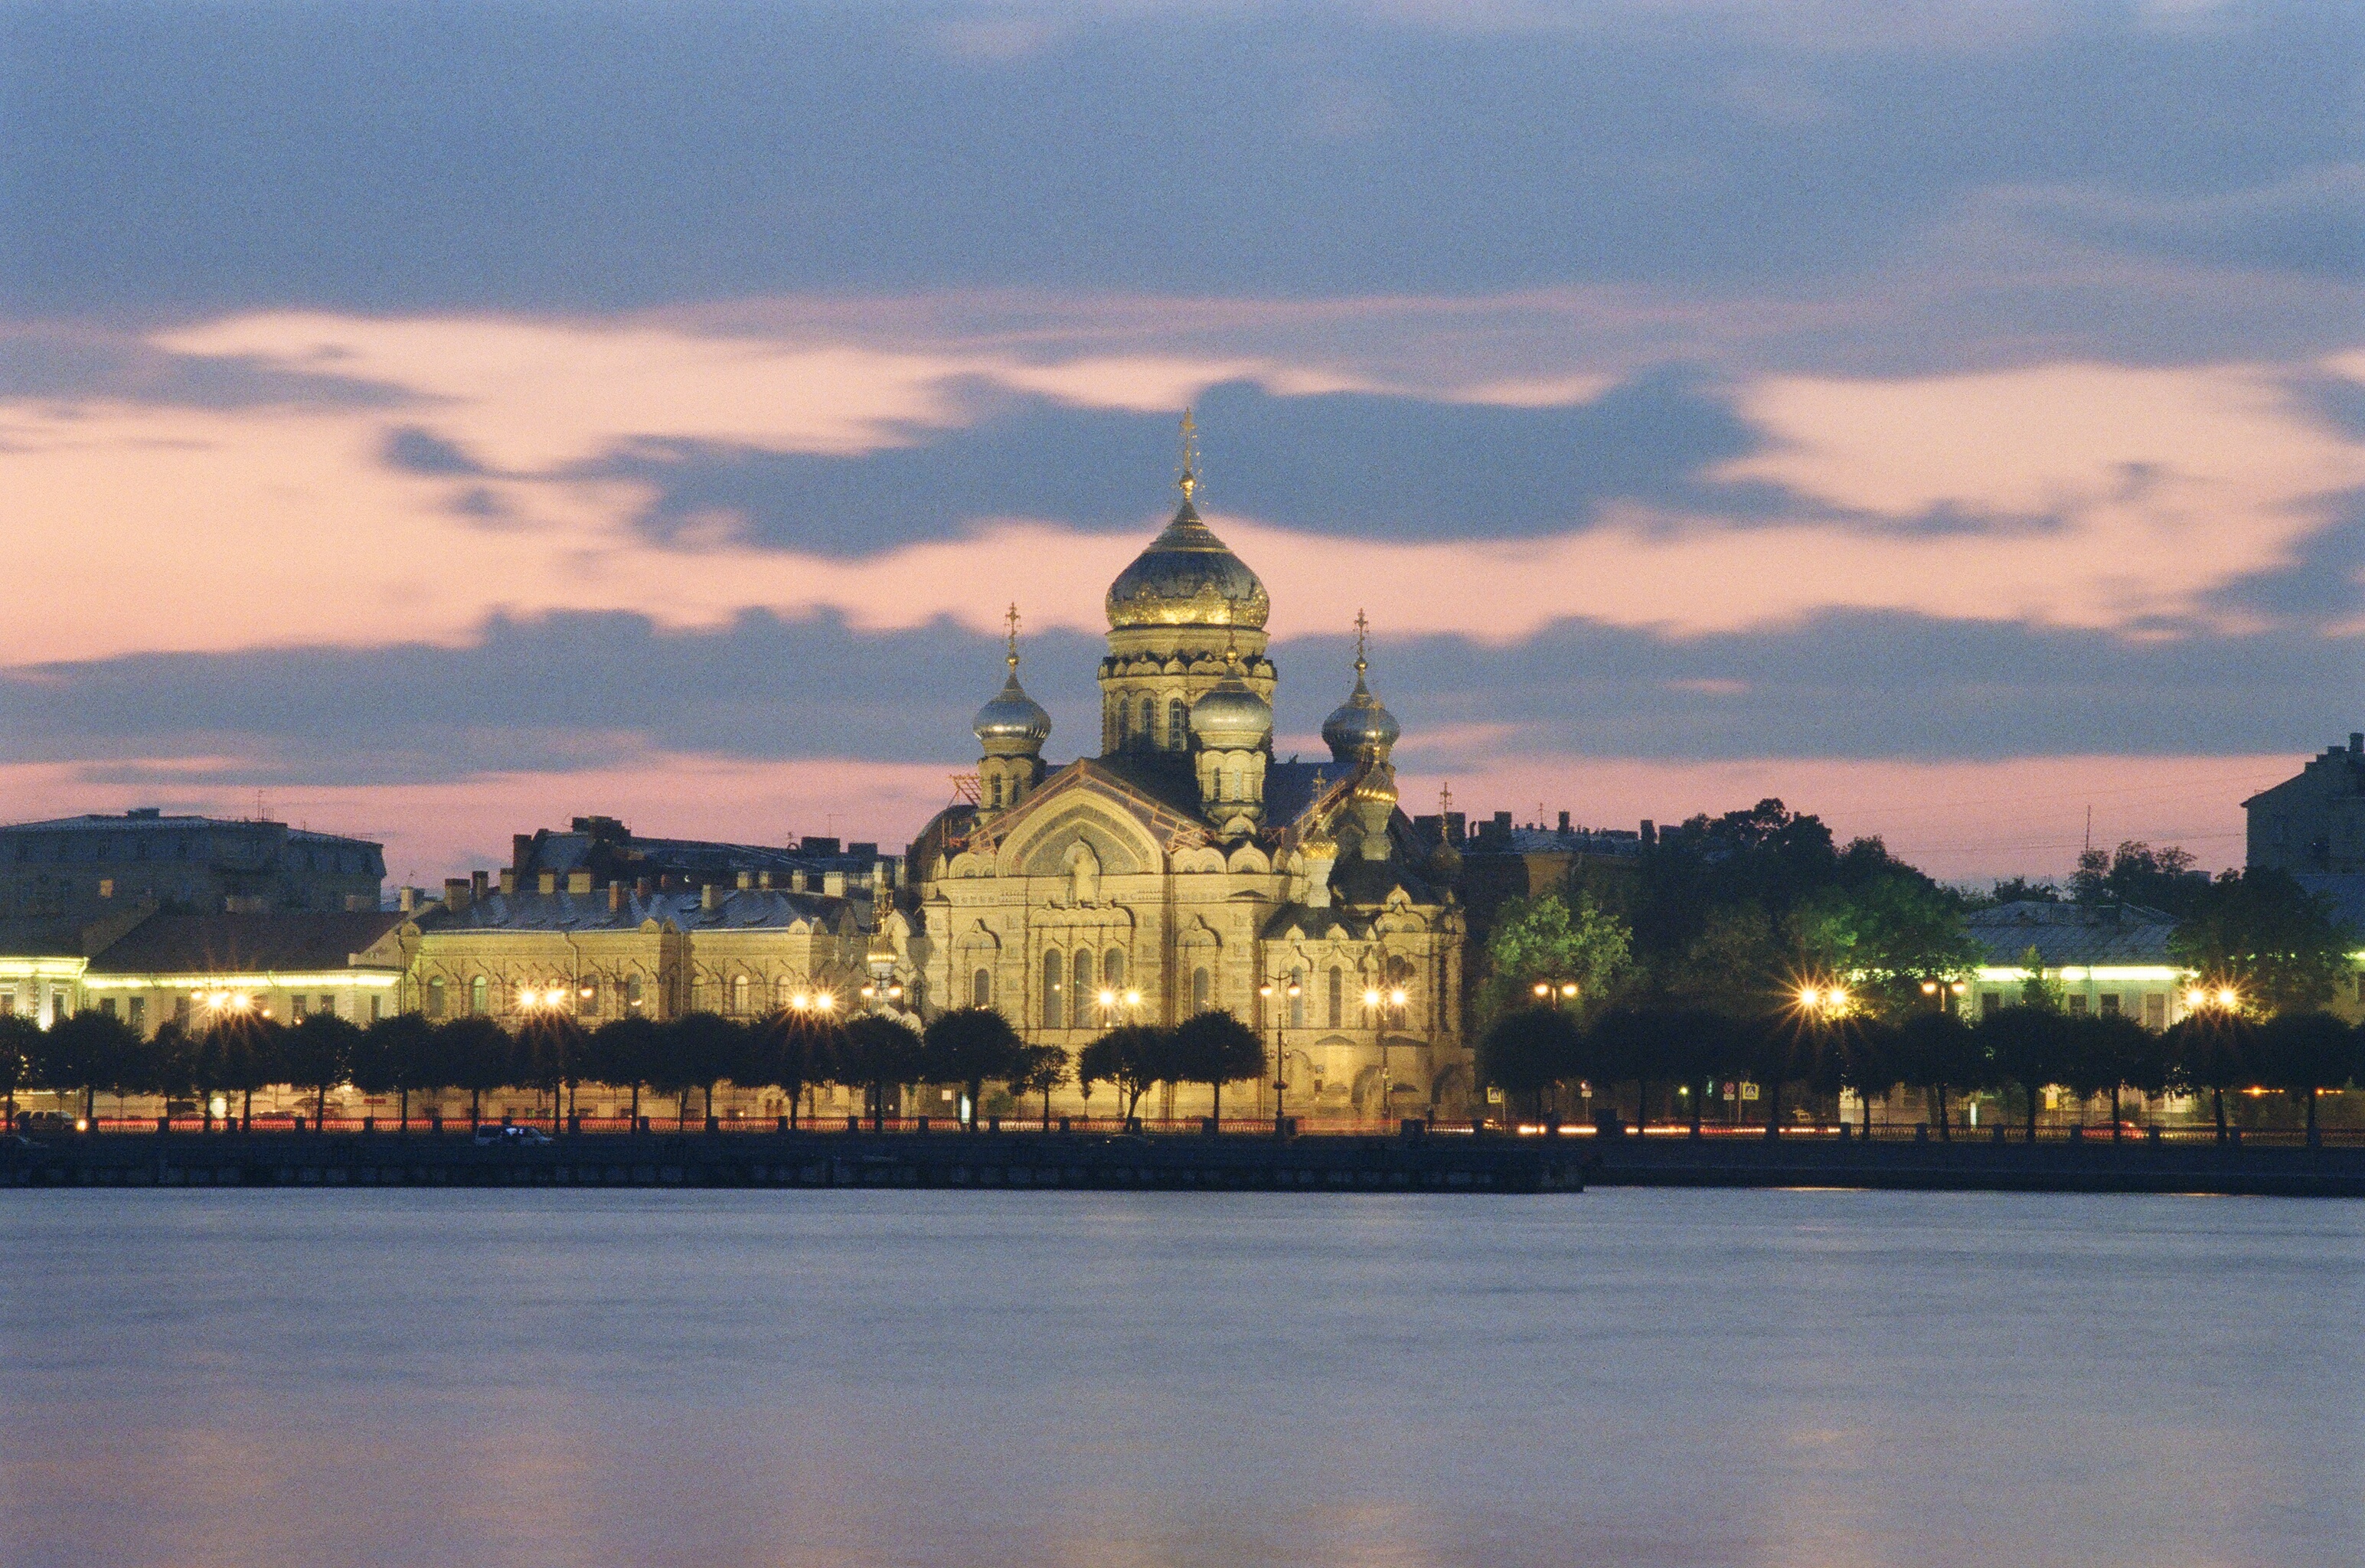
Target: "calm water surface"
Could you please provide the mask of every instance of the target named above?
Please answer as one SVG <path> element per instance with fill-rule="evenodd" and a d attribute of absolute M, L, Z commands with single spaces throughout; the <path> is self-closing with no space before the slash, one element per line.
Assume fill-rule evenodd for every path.
<path fill-rule="evenodd" d="M 325 1193 L 14 1193 L 0 1200 L 0 1561 L 9 1564 L 2353 1564 L 2365 1560 L 2365 1204 L 2053 1196 L 1618 1192 L 1525 1199 L 1357 1196 L 387 1191 Z"/>

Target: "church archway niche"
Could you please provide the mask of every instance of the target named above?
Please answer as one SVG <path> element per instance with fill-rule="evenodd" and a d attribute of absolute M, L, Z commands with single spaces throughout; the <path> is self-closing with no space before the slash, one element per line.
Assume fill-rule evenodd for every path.
<path fill-rule="evenodd" d="M 991 1006 L 992 1000 L 992 971 L 989 968 L 981 965 L 972 969 L 970 980 L 970 1006 L 982 1008 Z"/>
<path fill-rule="evenodd" d="M 1160 848 L 1140 823 L 1120 807 L 1081 794 L 1067 800 L 1039 821 L 1027 822 L 1001 853 L 1003 875 L 1072 879 L 1071 852 L 1079 843 L 1090 851 L 1098 877 L 1137 875 L 1157 869 L 1163 861 Z"/>

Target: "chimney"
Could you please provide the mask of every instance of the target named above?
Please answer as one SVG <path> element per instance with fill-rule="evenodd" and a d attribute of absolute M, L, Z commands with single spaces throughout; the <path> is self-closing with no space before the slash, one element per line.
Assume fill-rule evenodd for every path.
<path fill-rule="evenodd" d="M 710 881 L 702 885 L 701 891 L 701 906 L 702 910 L 711 912 L 718 908 L 721 902 L 719 884 Z"/>
<path fill-rule="evenodd" d="M 622 885 L 620 880 L 611 879 L 608 886 L 608 898 L 610 912 L 614 913 L 621 912 L 622 905 Z"/>
<path fill-rule="evenodd" d="M 802 893 L 808 891 L 808 882 L 807 872 L 802 869 L 794 869 L 790 875 L 790 888 L 793 892 Z"/>
<path fill-rule="evenodd" d="M 488 873 L 482 869 L 472 870 L 470 878 L 470 894 L 471 902 L 482 902 L 488 895 Z"/>
<path fill-rule="evenodd" d="M 515 834 L 512 837 L 512 870 L 521 875 L 532 860 L 535 834 Z"/>
<path fill-rule="evenodd" d="M 501 869 L 499 879 L 499 890 L 503 895 L 514 895 L 518 888 L 518 874 L 514 868 Z"/>
<path fill-rule="evenodd" d="M 843 897 L 846 892 L 846 874 L 842 871 L 832 870 L 824 872 L 822 891 L 825 896 Z"/>
<path fill-rule="evenodd" d="M 2353 754 L 2365 753 L 2365 732 L 2352 732 L 2348 738 L 2348 750 Z"/>
<path fill-rule="evenodd" d="M 755 886 L 755 877 L 753 872 L 746 870 L 740 870 L 736 877 L 736 888 L 740 890 L 749 890 Z"/>
<path fill-rule="evenodd" d="M 472 890 L 469 879 L 459 878 L 447 878 L 444 882 L 443 902 L 447 911 L 455 913 L 467 907 L 472 901 Z"/>
<path fill-rule="evenodd" d="M 1641 842 L 1644 845 L 1655 845 L 1656 841 L 1655 824 L 1652 819 L 1641 819 L 1639 835 Z"/>
<path fill-rule="evenodd" d="M 415 908 L 416 890 L 409 886 L 404 886 L 398 889 L 398 909 L 400 913 L 414 913 Z"/>
<path fill-rule="evenodd" d="M 760 890 L 768 890 L 772 889 L 773 883 L 772 872 L 766 870 L 757 874 L 757 886 Z"/>
<path fill-rule="evenodd" d="M 1558 813 L 1557 832 L 1565 836 L 1571 833 L 1571 812 L 1564 810 Z"/>
<path fill-rule="evenodd" d="M 544 870 L 537 875 L 538 892 L 544 895 L 554 894 L 556 890 L 556 875 L 554 871 Z"/>
<path fill-rule="evenodd" d="M 569 872 L 567 881 L 567 890 L 570 895 L 588 895 L 593 891 L 593 876 L 589 870 L 577 870 Z"/>

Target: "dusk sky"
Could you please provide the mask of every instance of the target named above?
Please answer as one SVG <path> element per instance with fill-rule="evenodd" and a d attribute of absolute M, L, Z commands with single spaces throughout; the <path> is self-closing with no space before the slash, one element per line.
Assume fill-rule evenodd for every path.
<path fill-rule="evenodd" d="M 1205 454 L 1202 510 L 1272 589 L 1280 753 L 1305 752 L 1351 682 L 1351 621 L 1371 615 L 1373 686 L 1400 719 L 1406 809 L 1546 812 L 1620 827 L 1780 797 L 1951 878 L 2066 873 L 2084 836 L 2181 841 L 2212 868 L 2241 860 L 2240 799 L 2365 722 L 2365 9 L 2350 5 L 1616 4 L 692 6 L 0 5 L 0 508 L 11 592 L 0 627 L 0 796 L 8 820 L 140 805 L 274 816 L 383 839 L 398 881 L 507 860 L 509 834 L 597 811 L 651 831 L 765 841 L 825 832 L 902 846 L 976 758 L 969 718 L 1000 683 L 1000 617 L 1020 604 L 1027 687 L 1054 714 L 1053 759 L 1094 750 L 1103 589 L 1171 510 L 1177 418 L 1194 405 Z"/>

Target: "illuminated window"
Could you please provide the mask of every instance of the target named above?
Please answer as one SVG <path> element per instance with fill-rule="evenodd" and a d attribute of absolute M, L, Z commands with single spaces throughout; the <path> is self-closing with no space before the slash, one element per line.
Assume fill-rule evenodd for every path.
<path fill-rule="evenodd" d="M 1041 1010 L 1043 1026 L 1053 1029 L 1062 1026 L 1063 1013 L 1061 1003 L 1065 969 L 1062 956 L 1056 951 L 1048 951 L 1044 956 Z"/>
<path fill-rule="evenodd" d="M 470 1012 L 477 1015 L 484 1015 L 489 1011 L 490 991 L 488 978 L 478 974 L 470 980 Z"/>
<path fill-rule="evenodd" d="M 1327 982 L 1328 1025 L 1335 1029 L 1343 1025 L 1343 974 L 1340 969 L 1335 966 L 1328 970 Z"/>
<path fill-rule="evenodd" d="M 992 1004 L 992 979 L 990 970 L 982 966 L 974 969 L 972 976 L 970 1005 L 982 1008 Z"/>
<path fill-rule="evenodd" d="M 1192 980 L 1192 993 L 1194 1009 L 1197 1012 L 1206 1011 L 1210 1005 L 1212 991 L 1210 971 L 1205 966 L 1194 969 Z"/>
<path fill-rule="evenodd" d="M 135 1031 L 144 1031 L 146 1023 L 146 998 L 140 996 L 134 996 L 128 999 L 127 1005 L 129 1025 Z"/>
<path fill-rule="evenodd" d="M 374 993 L 368 1000 L 368 1017 L 370 1022 L 375 1023 L 380 1020 L 383 1014 L 383 997 Z"/>
<path fill-rule="evenodd" d="M 1185 705 L 1179 697 L 1170 700 L 1168 711 L 1168 748 L 1175 750 L 1184 750 L 1187 743 L 1187 712 Z"/>
<path fill-rule="evenodd" d="M 730 1011 L 735 1014 L 745 1014 L 748 1009 L 749 983 L 747 976 L 740 975 L 733 978 L 730 983 L 729 1004 Z"/>
<path fill-rule="evenodd" d="M 439 975 L 431 979 L 428 983 L 425 1002 L 426 1015 L 431 1019 L 443 1020 L 446 1012 L 446 990 L 444 979 Z"/>
<path fill-rule="evenodd" d="M 634 1008 L 642 1006 L 644 1002 L 644 985 L 642 977 L 635 974 L 628 977 L 625 982 L 625 991 L 627 1006 Z"/>
<path fill-rule="evenodd" d="M 291 1019 L 299 1021 L 306 1017 L 309 1010 L 308 999 L 301 993 L 292 994 L 290 999 L 291 1010 Z"/>

